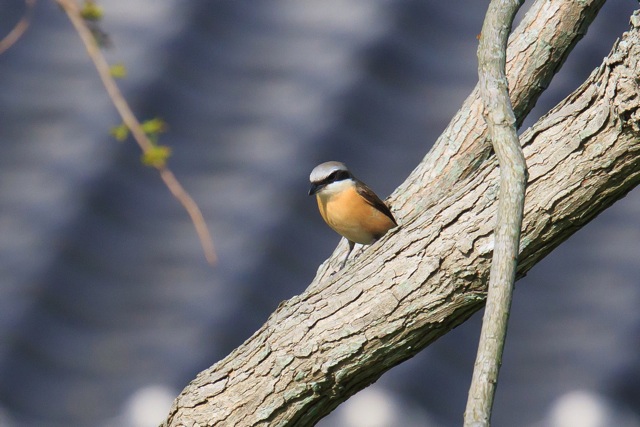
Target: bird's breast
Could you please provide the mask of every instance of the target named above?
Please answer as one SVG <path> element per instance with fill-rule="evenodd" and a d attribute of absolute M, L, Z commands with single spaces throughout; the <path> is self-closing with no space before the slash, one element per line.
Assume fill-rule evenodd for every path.
<path fill-rule="evenodd" d="M 395 226 L 392 220 L 386 215 L 375 208 L 357 193 L 354 186 L 337 193 L 326 195 L 317 193 L 317 200 L 321 216 L 330 227 L 349 240 L 361 244 L 370 244 L 384 235 L 387 231 Z"/>

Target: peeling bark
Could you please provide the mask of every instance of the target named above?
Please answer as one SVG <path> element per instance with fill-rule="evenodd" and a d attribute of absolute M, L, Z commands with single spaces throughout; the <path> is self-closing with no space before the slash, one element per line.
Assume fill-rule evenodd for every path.
<path fill-rule="evenodd" d="M 354 393 L 375 381 L 387 370 L 409 358 L 465 320 L 484 304 L 492 250 L 499 171 L 495 157 L 489 156 L 478 102 L 470 98 L 434 149 L 395 194 L 391 203 L 401 226 L 355 256 L 342 271 L 334 273 L 344 251 L 344 244 L 321 266 L 314 281 L 304 293 L 282 303 L 256 333 L 224 359 L 198 375 L 177 398 L 163 426 L 311 426 Z M 640 182 L 640 35 L 640 13 L 632 17 L 632 30 L 625 34 L 602 64 L 581 87 L 521 136 L 529 173 L 518 270 L 520 277 L 559 244 Z M 524 77 L 519 76 L 511 93 L 518 118 L 528 109 L 536 90 L 520 88 Z M 510 56 L 517 59 L 520 73 L 529 75 L 541 59 L 530 61 L 517 56 L 530 46 L 526 45 Z M 541 40 L 525 32 L 520 34 L 523 40 Z M 548 5 L 579 2 L 542 1 Z M 577 17 L 565 14 L 563 23 Z M 558 63 L 548 65 L 557 70 Z"/>

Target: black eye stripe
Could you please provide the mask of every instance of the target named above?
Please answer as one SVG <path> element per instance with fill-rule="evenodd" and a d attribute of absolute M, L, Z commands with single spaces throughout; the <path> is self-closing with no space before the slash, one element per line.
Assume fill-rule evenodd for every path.
<path fill-rule="evenodd" d="M 350 176 L 349 172 L 343 170 L 339 170 L 334 172 L 328 177 L 333 181 L 338 181 L 350 178 Z"/>
<path fill-rule="evenodd" d="M 340 181 L 351 178 L 351 174 L 347 171 L 341 170 L 336 170 L 330 174 L 324 179 L 320 182 L 325 185 L 334 182 Z"/>
<path fill-rule="evenodd" d="M 341 170 L 340 171 L 336 171 L 336 175 L 335 176 L 334 181 L 338 181 L 342 180 L 349 179 L 351 178 L 351 174 L 347 171 Z"/>

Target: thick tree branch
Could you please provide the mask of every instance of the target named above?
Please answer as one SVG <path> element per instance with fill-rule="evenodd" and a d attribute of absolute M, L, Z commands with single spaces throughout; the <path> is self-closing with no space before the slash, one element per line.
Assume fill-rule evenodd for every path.
<path fill-rule="evenodd" d="M 605 0 L 589 0 L 581 2 L 558 0 L 537 0 L 531 7 L 520 24 L 510 37 L 507 53 L 507 72 L 510 96 L 518 128 L 527 115 L 577 42 L 583 37 Z M 451 186 L 473 173 L 482 162 L 490 155 L 492 147 L 487 138 L 487 126 L 481 114 L 482 104 L 478 87 L 476 87 L 421 163 L 395 192 L 392 198 L 392 205 L 406 217 L 420 214 L 423 210 L 438 203 Z"/>
<path fill-rule="evenodd" d="M 442 160 L 425 159 L 393 201 L 398 204 L 401 226 L 364 251 L 343 270 L 335 274 L 327 261 L 320 269 L 314 282 L 304 293 L 282 303 L 258 331 L 223 360 L 198 375 L 177 398 L 164 426 L 307 426 L 315 423 L 348 397 L 378 379 L 386 370 L 409 358 L 479 310 L 484 302 L 492 248 L 498 173 L 496 159 L 492 157 L 468 171 L 453 171 L 446 165 L 465 156 L 441 151 L 432 154 Z M 640 37 L 635 27 L 615 47 L 614 51 L 580 88 L 521 137 L 530 174 L 517 273 L 521 275 L 582 226 L 640 182 L 640 119 L 639 76 Z M 467 176 L 456 180 L 444 191 L 437 188 L 449 180 L 423 180 L 433 172 L 423 168 L 429 163 L 442 166 L 436 176 Z M 470 152 L 472 144 L 466 144 L 465 133 L 451 130 L 460 138 L 450 142 Z M 465 123 L 480 122 L 478 108 L 466 112 Z M 440 194 L 439 203 L 421 203 L 432 191 Z M 471 132 L 472 137 L 482 140 L 482 135 Z M 640 21 L 637 14 L 632 22 Z"/>
<path fill-rule="evenodd" d="M 493 147 L 500 166 L 500 187 L 496 220 L 495 239 L 486 304 L 479 344 L 464 419 L 464 426 L 477 427 L 489 425 L 506 334 L 516 270 L 524 204 L 526 177 L 526 165 L 515 127 L 516 120 L 510 102 L 505 68 L 507 41 L 514 18 L 524 0 L 491 0 L 483 26 L 478 50 L 479 72 L 479 85 L 484 107 L 484 113 Z"/>

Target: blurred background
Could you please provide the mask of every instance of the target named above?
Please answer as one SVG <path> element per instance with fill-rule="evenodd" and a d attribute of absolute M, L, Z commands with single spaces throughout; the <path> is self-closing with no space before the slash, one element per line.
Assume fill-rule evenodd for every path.
<path fill-rule="evenodd" d="M 107 133 L 120 122 L 75 32 L 54 1 L 39 1 L 27 34 L 0 59 L 0 427 L 147 427 L 163 420 L 173 399 L 197 373 L 223 357 L 259 327 L 280 302 L 302 292 L 340 239 L 322 222 L 313 199 L 307 196 L 309 171 L 321 161 L 341 160 L 384 198 L 413 170 L 475 85 L 477 40 L 488 1 L 360 0 L 295 1 L 203 0 L 101 0 L 106 14 L 102 26 L 111 37 L 110 62 L 124 62 L 130 75 L 120 84 L 141 120 L 161 116 L 170 127 L 160 141 L 173 149 L 170 166 L 204 212 L 220 258 L 215 269 L 207 266 L 190 219 L 164 186 L 155 171 L 141 165 L 139 149 L 132 142 L 118 143 Z M 599 217 L 541 262 L 517 286 L 493 419 L 495 426 L 556 427 L 640 426 L 640 262 L 640 193 L 634 191 Z M 473 318 L 348 401 L 319 424 L 326 427 L 460 426 L 479 333 L 480 313 Z M 635 0 L 610 0 L 525 123 L 525 127 L 578 86 L 608 53 L 616 38 L 626 30 Z M 0 35 L 5 36 L 25 11 L 23 0 L 0 1 Z"/>

